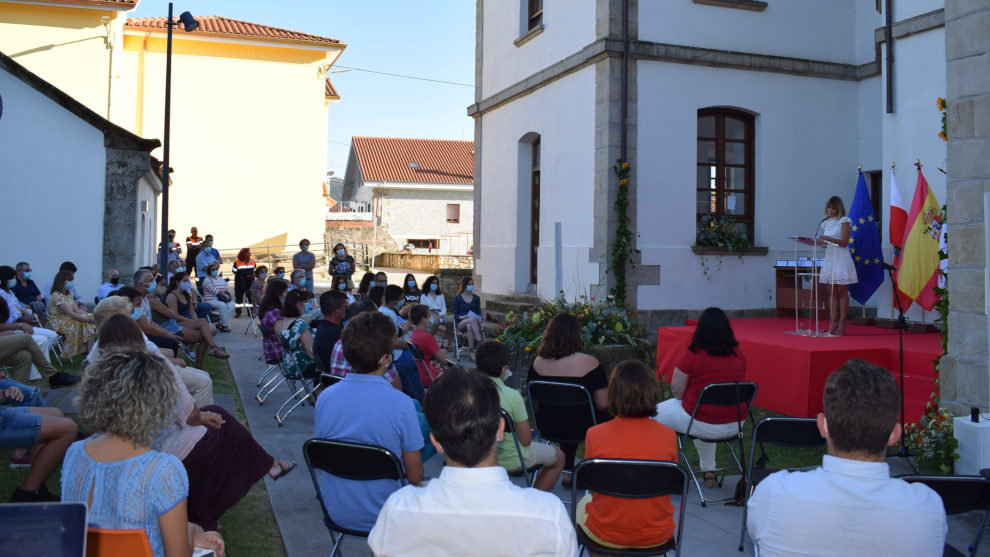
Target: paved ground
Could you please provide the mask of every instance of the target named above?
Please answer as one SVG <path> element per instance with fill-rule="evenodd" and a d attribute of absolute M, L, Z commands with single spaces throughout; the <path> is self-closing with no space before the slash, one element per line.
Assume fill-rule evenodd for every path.
<path fill-rule="evenodd" d="M 270 498 L 289 556 L 326 555 L 332 543 L 324 525 L 312 482 L 305 467 L 301 449 L 303 442 L 313 435 L 313 408 L 307 405 L 300 406 L 280 428 L 273 416 L 278 407 L 288 396 L 287 388 L 280 389 L 261 406 L 254 399 L 258 376 L 266 367 L 260 359 L 261 340 L 249 334 L 242 334 L 247 324 L 246 318 L 241 318 L 232 323 L 233 333 L 218 336 L 218 342 L 226 347 L 231 356 L 230 362 L 251 430 L 256 438 L 272 455 L 297 461 L 301 467 L 276 483 L 266 477 Z M 688 496 L 682 554 L 689 556 L 713 556 L 752 555 L 752 546 L 747 544 L 744 554 L 737 551 L 742 513 L 742 508 L 715 503 L 702 508 L 693 487 Z M 971 514 L 950 518 L 950 542 L 964 549 L 975 534 L 979 519 Z M 343 553 L 349 557 L 371 555 L 364 540 L 351 538 L 342 545 Z M 722 489 L 709 490 L 713 496 L 728 496 L 735 485 L 737 478 L 729 478 Z M 438 476 L 442 462 L 436 457 L 426 463 L 426 476 Z M 564 500 L 570 500 L 570 494 L 558 486 L 554 492 Z M 981 548 L 980 555 L 990 555 L 990 541 Z M 895 473 L 901 473 L 897 462 L 891 461 Z"/>

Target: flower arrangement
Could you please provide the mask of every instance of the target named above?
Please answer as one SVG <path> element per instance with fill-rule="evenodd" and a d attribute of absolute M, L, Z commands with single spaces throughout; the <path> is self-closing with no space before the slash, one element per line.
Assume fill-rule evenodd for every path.
<path fill-rule="evenodd" d="M 629 200 L 629 184 L 632 170 L 629 162 L 622 159 L 617 159 L 617 164 L 613 166 L 613 170 L 619 180 L 616 198 L 613 207 L 616 212 L 616 222 L 615 239 L 612 246 L 610 269 L 615 277 L 615 286 L 612 291 L 614 296 L 615 303 L 620 306 L 625 306 L 627 290 L 626 277 L 626 265 L 633 265 L 632 255 L 640 253 L 635 247 L 635 239 L 629 227 L 630 223 L 630 218 L 628 214 Z"/>
<path fill-rule="evenodd" d="M 651 356 L 651 345 L 643 329 L 631 322 L 631 312 L 625 310 L 616 303 L 614 297 L 610 296 L 604 301 L 583 295 L 572 301 L 567 301 L 562 295 L 556 299 L 542 301 L 531 310 L 518 314 L 510 312 L 507 316 L 497 340 L 506 344 L 513 353 L 519 348 L 532 357 L 541 341 L 543 333 L 550 320 L 555 316 L 562 313 L 567 313 L 576 316 L 581 325 L 581 330 L 585 345 L 623 344 L 636 347 L 645 361 Z"/>
<path fill-rule="evenodd" d="M 733 218 L 728 216 L 722 216 L 704 215 L 699 221 L 696 231 L 696 247 L 713 247 L 724 248 L 730 251 L 741 251 L 751 247 L 747 234 L 738 228 Z"/>
<path fill-rule="evenodd" d="M 953 425 L 952 416 L 946 411 L 938 407 L 936 394 L 932 393 L 932 399 L 926 405 L 926 411 L 919 421 L 911 423 L 905 426 L 905 443 L 920 469 L 936 471 L 945 474 L 951 474 L 953 470 L 953 464 L 957 454 L 958 442 L 953 435 Z"/>
<path fill-rule="evenodd" d="M 947 141 L 947 104 L 944 98 L 938 96 L 937 101 L 938 110 L 941 112 L 941 129 L 938 135 L 943 141 Z"/>

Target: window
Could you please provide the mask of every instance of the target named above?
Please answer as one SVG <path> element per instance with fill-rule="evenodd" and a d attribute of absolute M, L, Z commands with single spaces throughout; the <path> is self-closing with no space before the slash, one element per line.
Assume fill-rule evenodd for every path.
<path fill-rule="evenodd" d="M 542 17 L 543 11 L 543 0 L 528 0 L 528 25 L 527 30 L 532 30 L 542 25 L 543 21 Z"/>
<path fill-rule="evenodd" d="M 734 109 L 703 109 L 698 111 L 697 130 L 697 158 L 696 211 L 698 220 L 707 215 L 730 217 L 752 242 L 754 238 L 754 119 L 752 115 Z"/>
<path fill-rule="evenodd" d="M 413 245 L 416 249 L 437 249 L 439 243 L 439 239 L 409 239 L 408 243 Z"/>
<path fill-rule="evenodd" d="M 447 204 L 446 215 L 446 223 L 460 223 L 460 204 Z"/>

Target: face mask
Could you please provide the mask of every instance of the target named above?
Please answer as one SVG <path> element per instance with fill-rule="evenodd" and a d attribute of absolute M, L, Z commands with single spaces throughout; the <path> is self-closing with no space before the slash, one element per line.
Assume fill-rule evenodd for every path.
<path fill-rule="evenodd" d="M 213 270 L 209 272 L 212 277 L 216 277 L 219 275 L 219 271 L 217 270 Z"/>
<path fill-rule="evenodd" d="M 308 251 L 309 247 L 308 245 L 303 245 L 302 247 L 301 245 L 301 250 L 305 252 Z"/>
<path fill-rule="evenodd" d="M 13 288 L 17 283 L 17 279 L 15 278 L 11 278 L 13 279 L 9 279 L 7 284 L 8 288 Z"/>
<path fill-rule="evenodd" d="M 179 286 L 180 290 L 184 292 L 187 292 L 191 290 L 192 286 L 193 285 L 189 282 L 181 282 Z"/>
<path fill-rule="evenodd" d="M 467 285 L 465 289 L 466 292 L 473 292 L 474 286 L 475 285 Z"/>
<path fill-rule="evenodd" d="M 64 284 L 64 288 L 67 290 L 71 290 L 74 286 L 74 282 L 72 281 L 66 281 Z"/>
<path fill-rule="evenodd" d="M 283 296 L 281 297 L 280 298 L 280 302 L 283 306 L 287 297 Z"/>
<path fill-rule="evenodd" d="M 212 241 L 208 241 L 203 243 L 203 246 L 207 248 L 212 247 L 213 243 Z"/>
<path fill-rule="evenodd" d="M 308 313 L 312 311 L 312 308 L 311 303 L 307 302 L 304 304 L 303 313 Z"/>
<path fill-rule="evenodd" d="M 113 285 L 118 285 L 119 281 L 119 277 L 112 277 L 109 282 Z"/>
<path fill-rule="evenodd" d="M 408 287 L 413 288 L 417 285 L 416 284 L 415 281 L 410 280 L 412 281 L 407 281 L 407 283 Z"/>
<path fill-rule="evenodd" d="M 376 281 L 376 286 L 385 287 L 387 287 L 387 281 Z"/>
<path fill-rule="evenodd" d="M 438 285 L 435 283 L 431 283 L 430 287 L 430 291 L 433 292 L 437 292 L 438 290 Z"/>
<path fill-rule="evenodd" d="M 280 272 L 277 274 L 278 278 L 284 278 L 285 274 L 284 272 Z"/>
<path fill-rule="evenodd" d="M 338 257 L 344 257 L 346 254 L 346 250 L 342 248 L 335 251 Z"/>
<path fill-rule="evenodd" d="M 158 286 L 160 287 L 156 288 L 154 292 L 155 296 L 161 297 L 161 296 L 165 294 L 166 288 L 163 286 Z"/>
<path fill-rule="evenodd" d="M 259 276 L 259 277 L 261 280 L 265 280 L 267 277 L 268 276 L 267 273 L 261 273 Z"/>
<path fill-rule="evenodd" d="M 399 299 L 401 300 L 397 303 L 396 308 L 397 309 L 401 308 L 404 305 L 405 301 L 404 299 Z"/>
<path fill-rule="evenodd" d="M 175 273 L 181 273 L 186 271 L 185 267 L 181 266 L 176 268 Z"/>
<path fill-rule="evenodd" d="M 32 273 L 31 271 L 27 271 L 23 273 L 25 280 L 27 280 L 31 278 Z"/>
<path fill-rule="evenodd" d="M 341 290 L 346 290 L 347 286 L 346 283 L 339 283 L 338 285 L 338 289 Z"/>
<path fill-rule="evenodd" d="M 132 319 L 136 321 L 137 320 L 138 320 L 142 317 L 143 313 L 143 308 L 139 307 L 134 309 L 131 315 Z"/>

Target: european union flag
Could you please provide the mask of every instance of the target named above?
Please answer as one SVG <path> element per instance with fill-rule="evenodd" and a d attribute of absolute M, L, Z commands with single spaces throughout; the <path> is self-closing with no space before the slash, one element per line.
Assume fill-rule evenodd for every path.
<path fill-rule="evenodd" d="M 849 214 L 851 220 L 850 231 L 849 250 L 854 262 L 859 282 L 848 286 L 848 293 L 863 306 L 884 280 L 882 263 L 884 263 L 881 247 L 880 233 L 874 215 L 871 201 L 863 173 L 860 170 L 855 196 Z"/>

